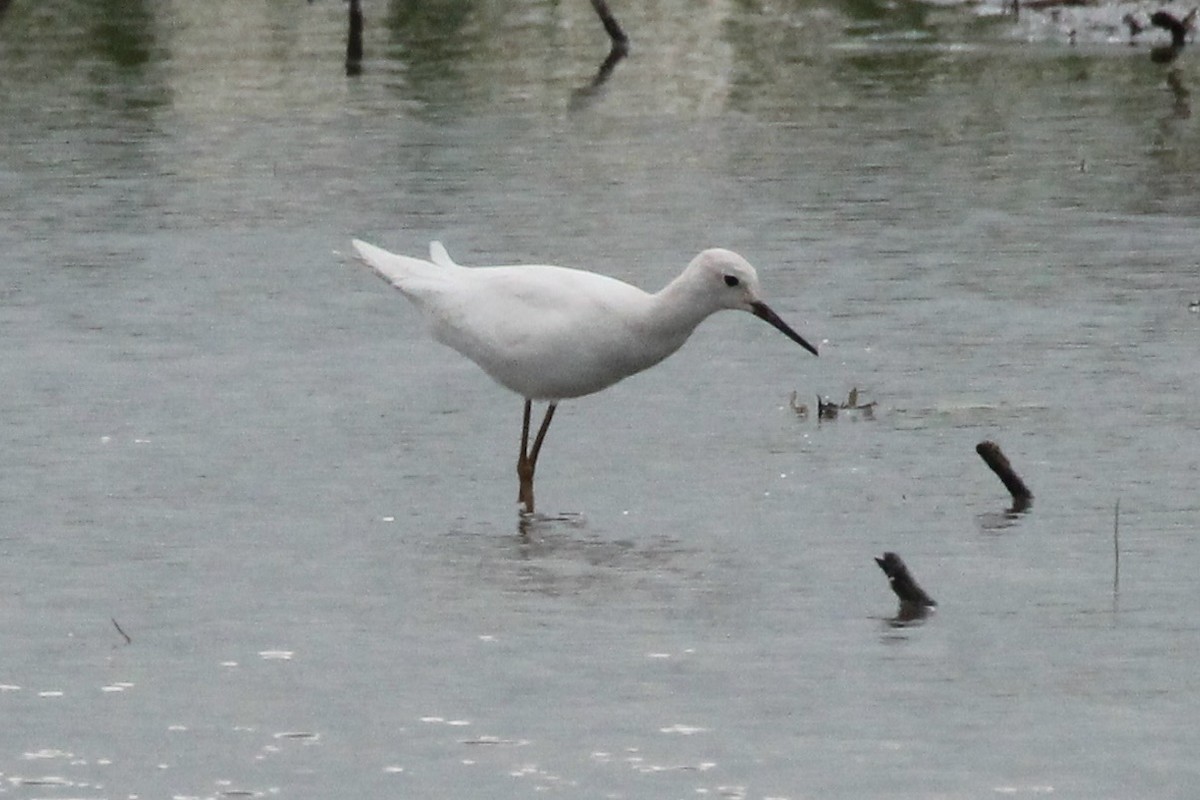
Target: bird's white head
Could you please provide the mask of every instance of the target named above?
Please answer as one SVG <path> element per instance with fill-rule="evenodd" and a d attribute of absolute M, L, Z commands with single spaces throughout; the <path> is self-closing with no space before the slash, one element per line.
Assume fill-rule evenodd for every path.
<path fill-rule="evenodd" d="M 745 259 L 734 251 L 718 248 L 706 249 L 696 256 L 688 267 L 688 271 L 698 274 L 704 292 L 712 297 L 719 308 L 753 311 L 753 303 L 761 301 L 758 277 L 755 268 Z"/>
<path fill-rule="evenodd" d="M 747 311 L 764 320 L 815 355 L 817 350 L 790 327 L 761 299 L 757 272 L 749 262 L 737 253 L 721 248 L 711 248 L 703 251 L 692 260 L 685 272 L 699 276 L 701 291 L 719 308 Z"/>

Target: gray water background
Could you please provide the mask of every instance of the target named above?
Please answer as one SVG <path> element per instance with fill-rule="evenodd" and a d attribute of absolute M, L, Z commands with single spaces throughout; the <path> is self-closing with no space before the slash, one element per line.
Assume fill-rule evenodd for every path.
<path fill-rule="evenodd" d="M 580 2 L 365 3 L 367 56 L 358 78 L 343 73 L 346 6 L 333 2 L 17 2 L 0 20 L 0 794 L 24 798 L 136 797 L 761 798 L 1193 797 L 1199 785 L 1198 399 L 1200 143 L 1191 97 L 1200 69 L 1189 50 L 1168 68 L 1102 30 L 1071 45 L 1052 19 L 907 3 L 613 3 L 635 46 L 599 93 L 584 93 L 608 47 L 590 6 Z M 571 513 L 518 535 L 514 468 L 521 402 L 429 337 L 404 299 L 345 256 L 351 235 L 416 255 L 437 237 L 461 263 L 554 262 L 595 269 L 656 289 L 705 245 L 733 247 L 756 264 L 773 307 L 822 350 L 816 360 L 749 315 L 717 314 L 670 360 L 601 394 L 562 405 L 539 466 L 540 510 Z M 894 627 L 895 600 L 872 557 L 897 550 L 941 608 L 922 625 Z M 1037 497 L 1021 516 L 973 450 L 982 439 L 999 441 Z M 794 414 L 787 398 L 843 397 L 855 386 L 876 412 L 824 422 Z M 1121 576 L 1114 594 L 1113 508 L 1120 498 Z"/>

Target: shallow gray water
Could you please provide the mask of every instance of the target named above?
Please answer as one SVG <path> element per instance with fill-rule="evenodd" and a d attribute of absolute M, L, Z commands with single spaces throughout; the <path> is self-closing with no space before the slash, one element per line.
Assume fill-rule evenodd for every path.
<path fill-rule="evenodd" d="M 345 6 L 332 2 L 15 2 L 0 18 L 0 376 L 0 549 L 5 567 L 0 613 L 0 793 L 18 797 L 989 797 L 1189 797 L 1200 784 L 1197 447 L 1198 393 L 1200 141 L 1190 99 L 1200 74 L 1187 50 L 1171 69 L 1151 62 L 1145 48 L 1094 41 L 1075 47 L 993 14 L 921 5 L 613 3 L 635 46 L 600 92 L 583 94 L 608 46 L 587 2 L 367 3 L 367 58 L 359 78 L 343 74 Z M 540 466 L 537 495 L 543 511 L 571 513 L 518 536 L 514 469 L 521 404 L 463 359 L 428 340 L 405 300 L 344 256 L 351 235 L 414 254 L 439 237 L 462 263 L 551 261 L 593 268 L 657 289 L 704 245 L 736 248 L 757 265 L 773 307 L 822 349 L 816 360 L 748 315 L 718 314 L 671 360 L 602 394 L 562 405 Z M 872 557 L 897 550 L 941 607 L 920 626 L 892 627 L 895 601 Z M 1012 516 L 1006 491 L 973 452 L 981 439 L 999 441 L 1037 496 L 1031 512 Z M 787 398 L 844 397 L 852 387 L 877 404 L 874 418 L 800 419 Z M 1113 515 L 1120 498 L 1121 589 L 1113 595 Z"/>

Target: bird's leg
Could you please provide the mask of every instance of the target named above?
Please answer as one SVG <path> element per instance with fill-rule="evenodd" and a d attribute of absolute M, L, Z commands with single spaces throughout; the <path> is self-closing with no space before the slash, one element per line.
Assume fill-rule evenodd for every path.
<path fill-rule="evenodd" d="M 533 500 L 532 485 L 533 469 L 529 461 L 528 452 L 528 443 L 532 401 L 526 398 L 524 406 L 521 443 L 517 467 L 519 482 L 518 503 L 523 505 L 526 513 L 533 513 Z"/>
<path fill-rule="evenodd" d="M 519 480 L 518 502 L 524 506 L 525 513 L 533 514 L 534 508 L 533 481 L 537 459 L 557 406 L 552 402 L 548 407 L 540 427 L 534 439 L 532 449 L 529 448 L 529 436 L 532 402 L 528 398 L 525 403 L 523 418 L 521 446 L 517 469 Z"/>
<path fill-rule="evenodd" d="M 543 421 L 535 438 L 534 444 L 529 456 L 531 461 L 535 467 L 543 443 L 552 419 L 556 410 L 557 403 L 550 403 L 545 414 Z"/>

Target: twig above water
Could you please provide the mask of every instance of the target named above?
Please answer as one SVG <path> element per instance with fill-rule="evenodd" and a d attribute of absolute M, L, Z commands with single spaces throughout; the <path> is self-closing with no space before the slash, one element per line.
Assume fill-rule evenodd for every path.
<path fill-rule="evenodd" d="M 117 631 L 124 639 L 127 645 L 132 643 L 132 639 L 122 628 L 115 618 L 110 618 L 112 623 Z"/>
<path fill-rule="evenodd" d="M 360 0 L 349 0 L 349 15 L 347 45 L 345 67 L 347 76 L 361 75 L 363 55 L 363 27 L 364 21 L 361 9 Z"/>
<path fill-rule="evenodd" d="M 629 39 L 615 18 L 608 6 L 606 0 L 590 0 L 611 40 L 611 47 L 607 56 L 601 64 L 595 76 L 589 84 L 572 92 L 571 106 L 574 110 L 580 108 L 595 97 L 610 77 L 616 66 L 629 52 Z"/>
<path fill-rule="evenodd" d="M 1187 36 L 1193 28 L 1196 19 L 1197 9 L 1193 9 L 1190 13 L 1181 19 L 1164 10 L 1157 11 L 1150 16 L 1150 24 L 1169 32 L 1171 36 L 1171 44 L 1151 48 L 1151 59 L 1157 63 L 1169 63 L 1175 60 L 1186 44 Z"/>
<path fill-rule="evenodd" d="M 1119 593 L 1120 565 L 1119 526 L 1120 499 L 1117 497 L 1114 510 L 1113 540 L 1114 560 L 1113 592 L 1115 598 Z"/>
<path fill-rule="evenodd" d="M 620 52 L 620 56 L 628 55 L 629 39 L 613 15 L 607 4 L 606 0 L 590 0 L 612 42 L 612 49 L 610 53 L 610 58 L 616 53 Z"/>

